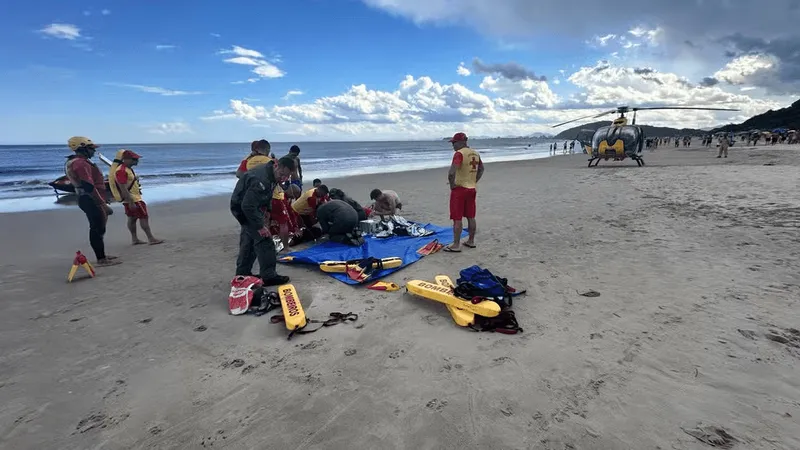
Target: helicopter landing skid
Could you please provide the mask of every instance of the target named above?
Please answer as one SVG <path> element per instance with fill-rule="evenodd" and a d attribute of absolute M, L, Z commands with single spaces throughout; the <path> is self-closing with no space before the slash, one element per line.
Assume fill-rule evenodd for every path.
<path fill-rule="evenodd" d="M 595 157 L 589 159 L 588 167 L 597 167 L 601 159 L 607 160 L 610 158 L 599 158 L 601 157 L 593 158 Z M 644 159 L 637 155 L 635 156 L 631 156 L 631 159 L 635 160 L 639 167 L 645 166 Z M 618 159 L 620 158 L 614 158 L 615 161 L 621 161 L 625 158 Z"/>

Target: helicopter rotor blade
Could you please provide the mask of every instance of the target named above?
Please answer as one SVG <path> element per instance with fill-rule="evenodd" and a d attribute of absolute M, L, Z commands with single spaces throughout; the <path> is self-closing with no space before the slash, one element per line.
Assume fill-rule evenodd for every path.
<path fill-rule="evenodd" d="M 617 108 L 613 110 L 607 111 L 596 115 L 594 114 L 585 116 L 564 122 L 553 126 L 552 128 L 556 128 L 561 126 L 567 124 L 591 118 L 598 118 L 606 115 L 609 114 L 617 112 Z"/>
<path fill-rule="evenodd" d="M 642 110 L 702 110 L 725 111 L 740 111 L 739 109 L 721 108 L 695 107 L 671 106 L 667 106 L 663 107 L 650 107 L 632 108 L 633 111 Z"/>

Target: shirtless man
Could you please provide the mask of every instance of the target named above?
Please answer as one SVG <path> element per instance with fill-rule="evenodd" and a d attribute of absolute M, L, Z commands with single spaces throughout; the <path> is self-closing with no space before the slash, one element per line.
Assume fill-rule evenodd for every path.
<path fill-rule="evenodd" d="M 388 216 L 396 215 L 397 210 L 402 210 L 403 205 L 397 193 L 392 190 L 387 190 L 373 189 L 370 194 L 370 199 L 374 201 L 374 205 L 371 209 L 371 215 Z"/>
<path fill-rule="evenodd" d="M 289 152 L 286 156 L 293 159 L 295 163 L 296 168 L 291 177 L 291 184 L 297 185 L 302 191 L 302 170 L 299 156 L 300 152 L 300 148 L 296 145 L 292 145 Z"/>

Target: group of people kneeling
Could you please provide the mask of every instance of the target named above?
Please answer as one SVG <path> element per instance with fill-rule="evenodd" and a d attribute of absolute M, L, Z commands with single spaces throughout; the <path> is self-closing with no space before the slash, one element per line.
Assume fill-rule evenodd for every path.
<path fill-rule="evenodd" d="M 402 205 L 396 193 L 392 191 L 373 190 L 370 196 L 375 203 L 370 207 L 364 207 L 340 189 L 330 189 L 318 179 L 313 180 L 313 188 L 303 191 L 302 176 L 298 146 L 293 146 L 285 157 L 278 158 L 270 152 L 271 146 L 267 140 L 252 142 L 250 155 L 243 160 L 237 172 L 238 181 L 231 198 L 230 210 L 241 226 L 239 255 L 237 259 L 236 275 L 251 275 L 253 264 L 258 258 L 260 270 L 259 276 L 267 286 L 288 283 L 288 277 L 278 275 L 276 271 L 276 250 L 273 236 L 279 237 L 285 250 L 294 245 L 327 236 L 331 241 L 351 245 L 359 245 L 363 242 L 356 231 L 360 221 L 374 215 L 394 215 Z"/>

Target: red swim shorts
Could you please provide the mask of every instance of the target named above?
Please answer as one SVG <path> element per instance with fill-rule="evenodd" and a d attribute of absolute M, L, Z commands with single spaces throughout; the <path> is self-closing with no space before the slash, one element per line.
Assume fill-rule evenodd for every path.
<path fill-rule="evenodd" d="M 140 201 L 130 204 L 124 204 L 124 207 L 126 216 L 139 219 L 148 219 L 149 216 L 146 204 L 144 201 Z"/>
<path fill-rule="evenodd" d="M 466 217 L 467 219 L 475 218 L 476 214 L 476 189 L 457 187 L 450 191 L 450 216 L 451 220 L 461 220 Z"/>

